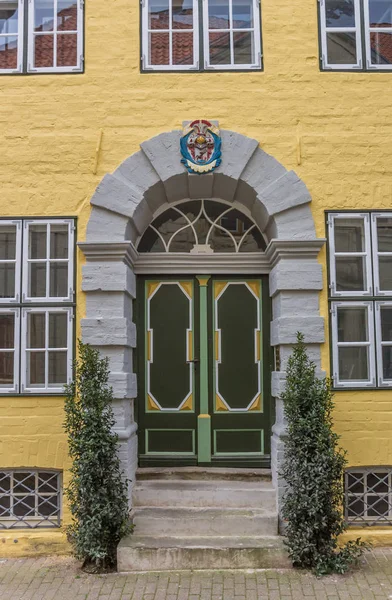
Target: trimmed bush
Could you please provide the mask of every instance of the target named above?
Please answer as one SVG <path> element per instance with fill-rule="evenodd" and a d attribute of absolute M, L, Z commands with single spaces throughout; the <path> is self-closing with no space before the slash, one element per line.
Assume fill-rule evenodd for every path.
<path fill-rule="evenodd" d="M 330 380 L 317 378 L 315 372 L 315 364 L 310 361 L 305 348 L 303 335 L 298 332 L 296 345 L 288 361 L 285 390 L 282 396 L 288 426 L 284 465 L 281 473 L 287 485 L 283 500 L 283 516 L 287 524 L 285 535 L 289 554 L 295 567 L 309 568 L 319 575 L 331 573 L 344 573 L 358 560 L 366 546 L 360 539 L 348 543 L 340 548 L 338 544 L 338 538 L 346 529 L 342 510 L 344 498 L 343 474 L 347 462 L 345 453 L 339 446 L 339 436 L 334 432 L 332 414 L 334 406 Z"/>
<path fill-rule="evenodd" d="M 64 426 L 68 436 L 69 453 L 73 463 L 71 469 L 71 481 L 66 491 L 73 522 L 67 529 L 68 538 L 72 545 L 76 557 L 84 562 L 84 567 L 92 570 L 101 571 L 114 568 L 116 563 L 116 549 L 120 539 L 130 531 L 127 492 L 127 482 L 123 476 L 118 455 L 118 436 L 112 431 L 115 421 L 112 408 L 113 393 L 108 384 L 109 371 L 107 358 L 101 359 L 98 351 L 78 341 L 79 358 L 75 363 L 75 380 L 66 387 L 65 411 L 66 415 Z"/>

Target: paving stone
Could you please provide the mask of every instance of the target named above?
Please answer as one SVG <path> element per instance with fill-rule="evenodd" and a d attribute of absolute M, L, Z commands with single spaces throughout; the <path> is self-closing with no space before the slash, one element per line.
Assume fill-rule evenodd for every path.
<path fill-rule="evenodd" d="M 358 568 L 345 576 L 331 576 L 318 579 L 308 572 L 291 569 L 284 570 L 210 571 L 195 571 L 94 575 L 81 572 L 78 563 L 69 557 L 53 557 L 33 559 L 0 559 L 0 600 L 265 600 L 303 600 L 310 597 L 319 600 L 392 600 L 392 549 L 375 549 L 367 554 Z"/>

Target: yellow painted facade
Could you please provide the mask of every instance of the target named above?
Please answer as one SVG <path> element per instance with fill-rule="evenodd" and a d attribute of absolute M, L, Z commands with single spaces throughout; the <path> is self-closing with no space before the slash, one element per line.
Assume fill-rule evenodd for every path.
<path fill-rule="evenodd" d="M 294 169 L 310 190 L 317 235 L 325 237 L 324 210 L 329 209 L 384 209 L 392 207 L 392 147 L 389 121 L 392 107 L 391 87 L 392 73 L 332 73 L 319 71 L 317 4 L 314 0 L 262 0 L 262 20 L 264 71 L 241 73 L 139 73 L 139 3 L 134 0 L 118 0 L 109 6 L 107 0 L 86 1 L 85 14 L 85 74 L 2 76 L 0 80 L 0 134 L 2 141 L 0 164 L 0 216 L 78 216 L 78 241 L 83 240 L 90 212 L 90 199 L 99 181 L 139 148 L 140 143 L 162 132 L 180 128 L 182 121 L 201 117 L 219 120 L 219 126 L 259 140 L 261 147 L 289 169 Z M 8 397 L 0 397 L 0 454 L 2 467 L 51 467 L 65 470 L 70 466 L 63 428 L 63 399 L 59 397 Z M 336 428 L 347 451 L 350 466 L 392 464 L 392 391 L 342 391 L 336 394 Z M 0 534 L 0 555 L 66 549 L 64 538 L 60 533 L 13 531 Z M 320 295 L 321 313 L 326 321 L 327 342 L 323 348 L 323 367 L 329 372 L 326 254 L 324 249 L 319 256 L 324 272 L 324 292 Z M 84 314 L 84 296 L 79 290 L 77 297 L 77 323 Z M 78 251 L 78 291 L 80 287 L 82 256 Z M 383 528 L 378 539 L 391 535 Z"/>

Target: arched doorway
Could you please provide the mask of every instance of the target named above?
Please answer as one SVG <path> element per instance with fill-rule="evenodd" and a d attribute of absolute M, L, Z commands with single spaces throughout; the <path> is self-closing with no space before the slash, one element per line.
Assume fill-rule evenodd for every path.
<path fill-rule="evenodd" d="M 138 345 L 137 358 L 139 387 L 138 392 L 139 466 L 169 466 L 208 465 L 234 467 L 270 467 L 270 439 L 271 425 L 269 315 L 268 276 L 250 272 L 247 260 L 255 254 L 264 253 L 266 246 L 263 236 L 256 223 L 234 204 L 208 198 L 178 202 L 158 213 L 137 242 L 137 252 L 149 255 L 151 269 L 156 255 L 166 255 L 166 263 L 175 255 L 182 255 L 183 274 L 160 275 L 160 263 L 156 264 L 155 275 L 139 276 L 137 309 Z M 232 274 L 232 268 L 226 257 L 237 255 L 235 268 L 242 267 L 244 275 Z M 203 275 L 194 274 L 199 256 L 203 257 Z M 221 268 L 226 273 L 217 275 L 215 271 L 222 258 Z"/>
<path fill-rule="evenodd" d="M 324 323 L 319 313 L 318 293 L 322 288 L 322 275 L 317 256 L 325 240 L 317 238 L 310 208 L 310 195 L 305 185 L 294 172 L 286 170 L 280 163 L 260 149 L 257 141 L 224 129 L 221 133 L 222 145 L 222 162 L 215 172 L 201 175 L 189 174 L 181 163 L 180 146 L 181 130 L 164 133 L 141 144 L 141 150 L 124 161 L 112 175 L 106 175 L 99 185 L 91 201 L 92 211 L 87 229 L 86 242 L 79 244 L 88 261 L 83 268 L 83 290 L 86 294 L 86 318 L 82 320 L 82 339 L 99 348 L 110 360 L 111 378 L 115 399 L 116 426 L 121 446 L 121 455 L 126 475 L 133 480 L 138 462 L 135 405 L 138 383 L 133 361 L 137 348 L 136 327 L 134 322 L 133 301 L 136 297 L 136 276 L 155 274 L 159 262 L 161 275 L 179 275 L 190 272 L 202 276 L 207 265 L 217 274 L 260 275 L 269 274 L 269 292 L 272 304 L 270 342 L 275 351 L 275 362 L 271 376 L 271 389 L 275 402 L 275 422 L 272 428 L 271 451 L 271 468 L 279 494 L 281 487 L 278 477 L 279 463 L 283 458 L 285 427 L 280 395 L 284 381 L 284 368 L 297 332 L 302 330 L 315 361 L 320 363 L 320 346 L 324 341 Z M 153 263 L 150 257 L 154 253 L 139 253 L 136 246 L 143 233 L 160 212 L 171 208 L 176 202 L 202 199 L 220 200 L 235 205 L 258 226 L 267 248 L 248 255 L 245 273 L 241 252 L 228 253 L 217 260 L 215 254 L 156 253 Z"/>

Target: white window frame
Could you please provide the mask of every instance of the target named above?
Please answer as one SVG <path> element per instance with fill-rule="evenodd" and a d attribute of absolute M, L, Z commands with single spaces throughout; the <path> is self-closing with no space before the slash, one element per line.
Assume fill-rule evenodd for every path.
<path fill-rule="evenodd" d="M 364 4 L 364 33 L 365 37 L 366 57 L 366 66 L 368 70 L 392 70 L 392 64 L 372 64 L 371 59 L 371 54 L 370 33 L 390 33 L 392 36 L 392 27 L 384 27 L 370 28 L 370 15 L 369 0 L 363 0 Z"/>
<path fill-rule="evenodd" d="M 149 0 L 142 0 L 142 66 L 143 70 L 169 71 L 194 70 L 199 70 L 199 6 L 198 0 L 193 0 L 193 29 L 172 29 L 172 0 L 169 0 L 169 29 L 149 29 Z M 193 64 L 189 65 L 180 65 L 172 64 L 172 38 L 173 32 L 184 33 L 193 33 Z M 150 64 L 149 59 L 149 33 L 169 33 L 169 58 L 170 64 L 166 65 L 158 65 Z"/>
<path fill-rule="evenodd" d="M 320 21 L 321 29 L 322 67 L 323 69 L 344 70 L 351 70 L 362 69 L 363 62 L 362 51 L 362 42 L 361 19 L 360 0 L 354 0 L 355 27 L 327 27 L 326 20 L 326 0 L 319 0 L 320 4 Z M 357 60 L 356 64 L 336 64 L 328 62 L 327 41 L 327 33 L 356 33 L 356 46 Z"/>
<path fill-rule="evenodd" d="M 17 37 L 18 41 L 17 60 L 17 65 L 16 69 L 0 69 L 0 74 L 7 74 L 18 73 L 22 72 L 23 68 L 23 64 L 24 32 L 24 0 L 18 0 L 18 32 L 14 34 L 0 34 L 0 38 L 7 37 Z M 0 1 L 0 9 L 1 7 L 1 0 Z"/>
<path fill-rule="evenodd" d="M 18 303 L 20 298 L 21 269 L 21 258 L 22 236 L 22 222 L 19 220 L 0 220 L 0 231 L 3 226 L 16 226 L 16 238 L 15 259 L 6 260 L 0 259 L 0 264 L 4 264 L 6 263 L 11 264 L 15 264 L 15 293 L 13 298 L 0 298 L 0 310 L 2 305 L 8 305 L 14 303 Z"/>
<path fill-rule="evenodd" d="M 383 341 L 382 338 L 381 315 L 381 308 L 386 306 L 392 309 L 392 301 L 379 301 L 375 303 L 375 314 L 376 332 L 376 336 L 377 370 L 378 386 L 381 388 L 388 388 L 392 387 L 392 380 L 384 380 L 383 375 L 383 369 L 382 348 L 385 346 L 392 347 L 392 341 Z"/>
<path fill-rule="evenodd" d="M 79 72 L 83 71 L 83 65 L 84 61 L 83 52 L 83 12 L 84 0 L 75 0 L 77 3 L 77 31 L 70 32 L 60 31 L 58 34 L 57 28 L 52 32 L 45 32 L 54 37 L 54 44 L 53 57 L 54 67 L 34 67 L 34 40 L 37 34 L 34 33 L 34 24 L 35 0 L 29 0 L 28 13 L 28 31 L 27 54 L 27 72 L 36 73 L 60 73 Z M 77 35 L 77 65 L 73 66 L 65 66 L 61 67 L 55 66 L 57 61 L 57 34 L 66 35 Z M 54 15 L 57 15 L 57 0 L 54 0 Z"/>
<path fill-rule="evenodd" d="M 373 266 L 374 288 L 376 296 L 392 296 L 392 290 L 380 290 L 379 265 L 379 256 L 390 256 L 392 259 L 392 252 L 388 252 L 378 251 L 378 245 L 377 222 L 378 218 L 388 218 L 392 219 L 392 213 L 386 213 L 376 212 L 371 214 L 372 220 L 372 239 L 373 261 Z"/>
<path fill-rule="evenodd" d="M 30 393 L 34 394 L 49 393 L 63 393 L 65 384 L 71 383 L 72 379 L 72 360 L 73 354 L 72 339 L 73 307 L 39 307 L 31 308 L 22 308 L 22 322 L 21 326 L 22 330 L 21 341 L 21 389 L 22 393 Z M 41 350 L 45 352 L 45 385 L 41 387 L 29 387 L 27 384 L 27 368 L 28 364 L 27 357 L 29 350 L 27 347 L 27 315 L 33 313 L 45 313 L 45 347 Z M 49 313 L 63 313 L 68 314 L 67 333 L 67 348 L 49 348 Z M 49 385 L 48 380 L 48 373 L 49 369 L 48 354 L 51 351 L 67 351 L 67 380 L 59 386 Z M 32 351 L 38 351 L 35 347 Z"/>
<path fill-rule="evenodd" d="M 24 221 L 23 265 L 22 290 L 22 299 L 23 303 L 51 303 L 72 302 L 74 299 L 74 273 L 73 268 L 74 262 L 73 258 L 74 246 L 74 223 L 72 219 L 65 219 L 33 220 Z M 51 225 L 68 225 L 68 259 L 50 259 L 50 237 Z M 44 297 L 32 297 L 28 296 L 29 272 L 28 264 L 32 262 L 41 263 L 46 262 L 46 285 L 47 295 Z M 50 262 L 59 263 L 68 263 L 68 278 L 67 285 L 68 295 L 64 297 L 50 296 Z M 29 259 L 29 227 L 39 225 L 46 225 L 47 245 L 46 259 Z"/>
<path fill-rule="evenodd" d="M 14 382 L 12 386 L 8 387 L 0 385 L 0 394 L 5 393 L 18 393 L 19 389 L 19 351 L 20 329 L 20 308 L 10 308 L 0 307 L 0 315 L 7 314 L 14 314 L 14 348 L 0 348 L 0 352 L 14 352 Z"/>
<path fill-rule="evenodd" d="M 333 301 L 331 304 L 332 346 L 333 350 L 332 355 L 334 388 L 340 388 L 375 387 L 376 383 L 375 352 L 374 353 L 375 343 L 374 321 L 373 310 L 373 301 L 344 301 L 346 302 Z M 350 307 L 366 307 L 368 312 L 367 318 L 368 324 L 368 342 L 338 342 L 338 317 L 337 313 L 339 308 L 348 308 Z M 363 380 L 340 380 L 339 373 L 339 347 L 357 347 L 359 346 L 368 347 L 368 364 L 369 378 L 367 381 Z"/>
<path fill-rule="evenodd" d="M 208 0 L 203 0 L 203 31 L 204 53 L 204 66 L 205 70 L 248 70 L 261 68 L 261 39 L 260 16 L 260 4 L 258 0 L 252 0 L 253 6 L 253 15 L 254 23 L 252 28 L 233 29 L 232 24 L 232 6 L 233 0 L 229 0 L 229 9 L 230 27 L 226 29 L 209 29 Z M 211 32 L 226 33 L 230 33 L 230 40 L 231 62 L 225 65 L 221 64 L 214 65 L 210 63 L 210 54 L 209 35 Z M 234 49 L 233 32 L 253 32 L 254 44 L 254 53 L 255 59 L 254 63 L 246 64 L 238 64 L 234 63 Z"/>
<path fill-rule="evenodd" d="M 330 213 L 328 217 L 329 250 L 330 268 L 330 288 L 332 297 L 361 297 L 372 296 L 373 292 L 372 266 L 371 261 L 370 226 L 370 217 L 369 213 Z M 365 265 L 367 289 L 362 291 L 337 291 L 336 270 L 336 257 L 343 257 L 345 256 L 349 257 L 362 256 L 365 258 Z M 363 252 L 335 252 L 335 238 L 334 231 L 335 221 L 342 219 L 363 219 L 364 223 L 365 249 Z"/>

